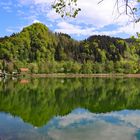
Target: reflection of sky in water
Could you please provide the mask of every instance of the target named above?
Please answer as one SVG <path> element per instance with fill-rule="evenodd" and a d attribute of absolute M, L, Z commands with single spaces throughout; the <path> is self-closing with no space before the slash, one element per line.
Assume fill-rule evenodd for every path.
<path fill-rule="evenodd" d="M 140 133 L 139 129 L 140 127 L 140 111 L 136 110 L 137 111 L 131 111 L 127 110 L 116 112 L 101 114 L 97 114 L 91 113 L 87 110 L 83 109 L 77 109 L 73 111 L 73 112 L 66 116 L 60 117 L 55 117 L 46 125 L 41 128 L 37 128 L 32 126 L 29 124 L 25 123 L 20 119 L 16 117 L 12 117 L 8 114 L 1 113 L 0 116 L 0 139 L 5 140 L 11 140 L 18 139 L 22 140 L 27 139 L 34 140 L 32 139 L 40 140 L 44 139 L 51 140 L 94 140 L 92 139 L 99 140 L 139 140 L 140 138 Z"/>

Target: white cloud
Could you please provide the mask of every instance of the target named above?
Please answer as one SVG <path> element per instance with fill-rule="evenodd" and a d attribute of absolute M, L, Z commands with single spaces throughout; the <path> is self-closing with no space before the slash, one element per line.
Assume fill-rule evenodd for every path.
<path fill-rule="evenodd" d="M 121 6 L 118 13 L 117 9 L 114 10 L 114 8 L 116 0 L 107 0 L 109 1 L 104 0 L 102 3 L 98 4 L 99 0 L 78 0 L 78 5 L 82 10 L 79 14 L 76 19 L 71 20 L 59 21 L 57 25 L 59 27 L 54 31 L 61 32 L 68 33 L 68 34 L 88 36 L 96 34 L 99 35 L 110 35 L 112 36 L 123 33 L 131 35 L 133 35 L 137 32 L 140 31 L 140 25 L 138 24 L 137 23 L 134 28 L 133 23 L 130 22 L 130 20 L 133 20 L 130 17 L 124 14 L 119 16 L 119 14 L 123 12 L 125 10 L 122 3 L 119 4 L 119 6 Z M 104 31 L 102 28 L 109 25 L 116 25 L 118 26 L 116 29 L 112 30 L 108 30 Z M 133 6 L 131 7 L 136 6 L 137 3 L 133 0 L 133 4 L 130 4 Z M 54 17 L 55 13 L 53 13 L 51 17 L 49 18 Z M 84 26 L 81 26 L 81 24 L 84 24 Z M 58 19 L 58 16 L 55 18 Z M 101 29 L 101 31 L 98 30 Z"/>
<path fill-rule="evenodd" d="M 7 27 L 6 32 L 13 33 L 15 33 L 21 31 L 23 28 L 23 26 L 19 26 L 15 27 Z"/>
<path fill-rule="evenodd" d="M 103 35 L 116 36 L 117 34 L 121 34 L 121 33 L 130 35 L 130 36 L 134 35 L 135 37 L 136 33 L 136 32 L 140 32 L 140 23 L 135 24 L 133 23 L 128 24 L 120 26 L 116 29 L 109 31 L 111 30 L 105 31 L 104 30 L 100 31 L 96 30 L 101 28 L 89 27 L 83 27 L 79 25 L 70 24 L 70 23 L 63 21 L 62 21 L 57 24 L 58 28 L 54 30 L 56 31 L 54 32 L 61 32 L 74 35 L 80 36 L 80 35 L 84 36 L 97 35 Z"/>
<path fill-rule="evenodd" d="M 94 33 L 92 32 L 96 29 L 92 27 L 93 28 L 83 28 L 80 26 L 71 24 L 64 21 L 63 21 L 57 24 L 58 28 L 59 29 L 54 30 L 57 32 L 61 32 L 69 34 L 84 35 L 90 35 Z"/>
<path fill-rule="evenodd" d="M 94 34 L 99 35 L 108 35 L 112 36 L 123 33 L 124 34 L 134 35 L 137 33 L 135 32 L 140 32 L 140 23 L 138 23 L 134 25 L 134 23 L 129 24 L 124 26 L 120 26 L 116 29 L 115 30 L 107 31 L 101 30 L 103 31 L 100 31 L 96 30 L 100 28 L 90 27 L 83 27 L 79 25 L 70 24 L 70 23 L 63 21 L 61 22 L 60 22 L 57 24 L 58 28 L 54 30 L 56 31 L 54 32 L 61 32 L 69 34 L 77 35 L 80 36 L 80 35 L 85 36 L 96 35 Z"/>
<path fill-rule="evenodd" d="M 9 7 L 11 6 L 5 6 L 2 8 L 8 12 L 12 12 L 11 8 Z"/>
<path fill-rule="evenodd" d="M 83 0 L 79 0 L 78 3 L 78 5 L 82 10 L 77 17 L 77 19 L 80 23 L 81 22 L 88 24 L 91 24 L 97 27 L 103 26 L 102 27 L 109 24 L 113 22 L 113 18 L 112 14 L 114 5 L 114 0 L 109 0 L 106 2 L 107 1 L 102 2 L 104 3 L 98 4 L 99 0 L 85 0 L 87 1 Z"/>
<path fill-rule="evenodd" d="M 91 124 L 91 125 L 79 128 L 72 128 L 58 129 L 54 129 L 49 131 L 49 137 L 53 139 L 54 140 L 66 140 L 64 139 L 71 140 L 134 140 L 136 139 L 135 135 L 136 129 L 134 128 L 130 128 L 126 126 L 116 126 L 103 121 L 98 121 L 96 122 Z"/>
<path fill-rule="evenodd" d="M 96 119 L 96 115 L 92 114 L 88 112 L 86 113 L 77 114 L 73 114 L 73 113 L 68 115 L 61 118 L 60 117 L 59 124 L 61 127 L 65 127 L 70 125 L 74 123 L 77 123 L 84 119 L 89 121 L 90 120 L 95 121 Z"/>
<path fill-rule="evenodd" d="M 116 6 L 114 10 L 114 8 L 116 0 L 105 0 L 101 3 L 99 4 L 97 3 L 101 0 L 78 0 L 78 6 L 82 9 L 79 13 L 77 17 L 74 19 L 66 18 L 62 19 L 51 7 L 51 4 L 55 1 L 53 0 L 20 0 L 20 4 L 28 6 L 30 10 L 28 14 L 27 13 L 22 17 L 30 22 L 28 23 L 32 23 L 34 20 L 42 18 L 42 17 L 46 19 L 46 21 L 50 21 L 53 26 L 54 31 L 59 32 L 68 33 L 66 34 L 81 36 L 81 35 L 86 37 L 97 34 L 98 35 L 106 35 L 117 36 L 117 34 L 126 33 L 124 34 L 134 35 L 136 31 L 137 32 L 140 31 L 140 24 L 135 24 L 135 28 L 130 21 L 131 19 L 130 17 L 124 14 L 120 16 L 119 17 L 119 12 L 122 13 L 124 9 L 123 3 L 119 3 L 119 11 L 118 13 L 117 8 Z M 116 25 L 116 29 L 110 30 L 112 29 L 104 30 L 104 27 L 109 26 L 111 25 Z M 132 7 L 137 5 L 136 0 L 130 0 L 131 4 Z M 21 9 L 20 12 L 21 14 Z"/>
<path fill-rule="evenodd" d="M 52 3 L 53 0 L 20 0 L 20 3 L 23 4 L 48 4 Z"/>
<path fill-rule="evenodd" d="M 102 27 L 106 25 L 114 23 L 114 20 L 115 14 L 113 14 L 113 11 L 115 11 L 117 13 L 114 9 L 114 7 L 116 0 L 107 0 L 109 1 L 104 0 L 102 3 L 98 4 L 99 0 L 82 0 L 78 0 L 78 8 L 79 6 L 82 10 L 79 14 L 76 19 L 73 19 L 73 22 L 80 23 L 88 24 L 92 24 L 94 26 L 98 27 L 102 26 Z M 36 8 L 40 8 L 40 10 L 43 14 L 45 12 L 49 18 L 55 18 L 56 20 L 56 16 L 57 14 L 50 9 L 49 8 L 47 12 L 46 10 L 48 9 L 44 8 L 43 7 L 44 4 L 44 7 L 52 6 L 50 5 L 55 1 L 53 0 L 20 0 L 21 4 L 25 4 L 29 5 L 30 4 L 39 6 Z M 57 16 L 57 18 L 60 18 L 60 16 Z M 118 22 L 121 22 L 123 18 Z M 39 11 L 37 9 L 33 9 L 35 10 Z M 41 8 L 40 6 L 41 4 Z M 43 9 L 45 10 L 42 10 Z"/>
<path fill-rule="evenodd" d="M 58 14 L 52 9 L 53 10 L 48 11 L 47 16 L 49 19 L 49 20 L 54 21 L 58 19 L 60 19 L 60 15 Z"/>
<path fill-rule="evenodd" d="M 5 10 L 5 11 L 10 13 L 11 11 L 12 13 L 12 9 L 11 6 L 12 8 L 12 3 L 9 1 L 7 2 L 0 2 L 0 7 Z"/>
<path fill-rule="evenodd" d="M 116 112 L 111 114 L 105 114 L 108 116 L 113 116 L 117 118 L 121 121 L 125 121 L 122 123 L 128 124 L 132 126 L 137 129 L 139 129 L 140 127 L 140 111 L 128 111 L 128 113 L 120 113 Z"/>
<path fill-rule="evenodd" d="M 128 113 L 125 113 L 125 111 L 115 112 L 103 114 L 96 114 L 85 111 L 79 112 L 79 109 L 71 113 L 66 116 L 61 117 L 57 117 L 57 119 L 58 123 L 52 124 L 53 125 L 53 129 L 49 129 L 48 131 L 49 137 L 50 137 L 55 140 L 63 140 L 67 137 L 67 140 L 93 140 L 93 139 L 100 140 L 119 140 L 117 139 L 124 140 L 128 140 L 137 139 L 135 135 L 137 132 L 137 128 L 139 128 L 140 126 L 140 116 L 140 112 L 134 111 L 128 111 Z M 55 124 L 58 124 L 58 127 L 54 127 Z M 57 129 L 60 128 L 62 129 Z"/>
<path fill-rule="evenodd" d="M 129 126 L 127 127 L 132 128 L 139 129 L 140 127 L 140 111 L 138 110 L 133 111 L 129 110 L 118 111 L 107 113 L 100 113 L 98 114 L 92 113 L 84 109 L 83 108 L 81 112 L 81 109 L 75 109 L 74 111 L 69 114 L 68 115 L 59 117 L 59 116 L 55 118 L 55 123 L 57 119 L 57 124 L 59 128 L 68 128 L 72 126 L 73 126 L 73 124 L 77 125 L 77 127 L 82 127 L 84 124 L 84 126 L 89 125 L 92 123 L 99 122 L 106 122 L 110 124 L 124 126 Z M 52 125 L 57 125 L 53 123 L 53 118 L 51 122 L 50 120 L 50 125 L 52 122 Z M 82 120 L 86 123 L 81 123 L 82 121 Z"/>
<path fill-rule="evenodd" d="M 130 35 L 134 35 L 137 33 L 135 32 L 140 32 L 140 23 L 135 23 L 137 24 L 131 23 L 125 26 L 121 26 L 118 30 L 120 32 L 126 33 Z"/>

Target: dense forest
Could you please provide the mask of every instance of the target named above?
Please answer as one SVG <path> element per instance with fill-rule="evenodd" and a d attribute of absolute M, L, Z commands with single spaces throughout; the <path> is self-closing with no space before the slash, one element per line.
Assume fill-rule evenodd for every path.
<path fill-rule="evenodd" d="M 71 38 L 69 35 L 61 33 L 53 33 L 44 25 L 40 23 L 35 23 L 30 26 L 26 27 L 19 33 L 14 33 L 9 37 L 6 36 L 0 39 L 0 70 L 5 71 L 8 73 L 17 72 L 22 68 L 28 68 L 31 73 L 140 73 L 140 36 L 137 32 L 137 38 L 132 37 L 129 39 L 125 39 L 117 38 L 106 36 L 98 36 L 94 35 L 82 41 L 77 41 Z"/>

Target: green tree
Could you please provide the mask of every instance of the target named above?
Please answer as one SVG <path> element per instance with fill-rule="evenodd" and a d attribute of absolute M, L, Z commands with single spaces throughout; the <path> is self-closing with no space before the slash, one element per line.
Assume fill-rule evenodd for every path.
<path fill-rule="evenodd" d="M 90 61 L 88 61 L 84 63 L 83 64 L 81 68 L 81 73 L 85 74 L 89 74 L 93 73 L 93 63 Z"/>

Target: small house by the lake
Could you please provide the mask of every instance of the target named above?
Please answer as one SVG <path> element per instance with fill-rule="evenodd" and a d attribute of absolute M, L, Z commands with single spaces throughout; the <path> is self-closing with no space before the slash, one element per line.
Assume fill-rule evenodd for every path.
<path fill-rule="evenodd" d="M 28 73 L 29 71 L 29 69 L 27 68 L 20 68 L 20 72 L 23 73 Z"/>

